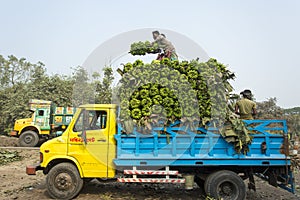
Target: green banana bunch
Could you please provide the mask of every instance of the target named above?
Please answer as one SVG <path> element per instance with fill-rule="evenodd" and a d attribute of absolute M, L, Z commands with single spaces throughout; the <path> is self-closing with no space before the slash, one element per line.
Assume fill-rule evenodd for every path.
<path fill-rule="evenodd" d="M 169 89 L 164 87 L 160 89 L 160 95 L 163 97 L 167 97 L 169 93 Z"/>
<path fill-rule="evenodd" d="M 173 114 L 176 118 L 180 119 L 182 116 L 182 109 L 179 107 L 175 107 L 173 110 Z"/>
<path fill-rule="evenodd" d="M 139 93 L 140 93 L 140 97 L 143 99 L 148 98 L 149 97 L 149 93 L 150 93 L 148 89 L 141 89 Z"/>
<path fill-rule="evenodd" d="M 144 41 L 146 42 L 138 41 L 140 42 L 136 42 L 132 44 L 131 44 L 129 53 L 133 55 L 144 55 L 153 53 L 157 53 L 159 52 L 159 48 L 157 43 L 153 43 L 152 45 L 149 41 Z"/>
<path fill-rule="evenodd" d="M 150 97 L 148 97 L 141 100 L 141 105 L 144 107 L 148 107 L 152 106 L 153 101 L 152 100 Z"/>
<path fill-rule="evenodd" d="M 153 105 L 151 108 L 151 112 L 154 114 L 158 114 L 162 113 L 162 111 L 163 107 L 157 104 Z"/>
<path fill-rule="evenodd" d="M 131 116 L 132 118 L 137 120 L 141 119 L 142 115 L 142 111 L 138 108 L 134 108 L 131 112 Z"/>
<path fill-rule="evenodd" d="M 145 106 L 144 108 L 143 106 L 142 112 L 142 116 L 147 116 L 147 117 L 151 115 L 151 108 L 149 106 Z"/>
<path fill-rule="evenodd" d="M 133 108 L 138 108 L 140 105 L 140 100 L 136 99 L 131 99 L 130 102 L 130 107 Z"/>
<path fill-rule="evenodd" d="M 149 119 L 154 114 L 166 117 L 168 122 L 174 119 L 183 119 L 191 122 L 195 119 L 199 120 L 199 124 L 207 124 L 206 122 L 210 120 L 214 126 L 220 126 L 225 123 L 230 115 L 227 106 L 228 97 L 233 88 L 229 81 L 234 79 L 235 75 L 224 65 L 220 63 L 215 59 L 210 59 L 206 62 L 200 62 L 196 60 L 189 61 L 171 61 L 166 58 L 161 61 L 155 60 L 148 64 L 143 63 L 140 59 L 124 65 L 122 77 L 120 81 L 121 85 L 119 88 L 120 106 L 120 118 L 129 119 L 134 119 L 137 125 L 148 124 L 142 122 Z M 131 45 L 131 53 L 138 55 L 142 55 L 152 51 L 151 42 L 138 42 Z M 241 134 L 244 131 L 236 128 L 234 124 L 241 126 L 240 121 L 233 123 L 233 129 Z"/>
<path fill-rule="evenodd" d="M 162 95 L 161 97 L 158 93 L 158 95 L 156 95 L 152 98 L 153 104 L 158 104 L 156 105 L 162 104 L 163 100 Z"/>
<path fill-rule="evenodd" d="M 153 115 L 163 117 L 168 122 L 178 119 L 188 124 L 187 127 L 195 131 L 194 120 L 197 119 L 199 126 L 206 125 L 209 120 L 213 126 L 222 126 L 225 122 L 230 124 L 230 129 L 220 129 L 223 137 L 228 138 L 227 134 L 236 132 L 237 136 L 234 142 L 237 152 L 242 152 L 251 141 L 241 120 L 232 118 L 231 112 L 227 105 L 228 98 L 233 89 L 229 81 L 234 79 L 235 75 L 223 64 L 212 58 L 205 62 L 198 62 L 197 60 L 187 61 L 171 61 L 166 58 L 161 61 L 154 60 L 150 63 L 146 64 L 139 59 L 132 63 L 128 63 L 123 66 L 121 85 L 118 89 L 120 101 L 120 110 L 119 117 L 124 124 L 124 128 L 128 130 L 128 133 L 132 132 L 132 126 L 129 122 L 133 118 L 133 123 L 138 126 L 149 126 L 149 121 Z M 156 51 L 155 47 L 151 46 L 151 42 L 138 42 L 131 45 L 131 53 L 134 55 L 143 55 Z"/>
<path fill-rule="evenodd" d="M 159 94 L 159 91 L 158 86 L 154 85 L 150 88 L 149 94 L 151 97 L 155 96 Z"/>

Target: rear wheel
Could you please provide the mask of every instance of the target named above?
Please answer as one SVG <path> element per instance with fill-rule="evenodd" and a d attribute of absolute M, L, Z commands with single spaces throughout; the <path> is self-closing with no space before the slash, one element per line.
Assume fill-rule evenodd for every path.
<path fill-rule="evenodd" d="M 59 199 L 72 199 L 78 195 L 81 190 L 83 186 L 84 182 L 81 178 L 77 169 L 73 164 L 69 163 L 60 163 L 52 168 L 49 172 L 46 179 L 47 189 L 49 194 L 52 198 Z"/>
<path fill-rule="evenodd" d="M 39 141 L 39 137 L 37 133 L 33 131 L 29 130 L 30 131 L 26 131 L 21 134 L 19 138 L 19 146 L 26 147 L 33 147 L 37 146 L 37 145 Z"/>
<path fill-rule="evenodd" d="M 209 175 L 205 181 L 204 188 L 207 195 L 214 198 L 218 199 L 231 200 L 244 200 L 246 197 L 246 188 L 244 183 L 242 179 L 235 173 L 231 171 L 226 170 L 222 170 L 213 173 Z"/>

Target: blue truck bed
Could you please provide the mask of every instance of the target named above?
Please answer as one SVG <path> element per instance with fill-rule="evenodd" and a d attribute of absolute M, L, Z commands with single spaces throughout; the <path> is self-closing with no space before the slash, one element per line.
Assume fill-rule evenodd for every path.
<path fill-rule="evenodd" d="M 215 171 L 226 169 L 244 174 L 245 178 L 249 178 L 249 188 L 255 190 L 255 183 L 253 174 L 265 180 L 271 185 L 282 188 L 293 193 L 295 192 L 295 186 L 291 163 L 291 159 L 288 155 L 289 150 L 287 125 L 285 120 L 244 120 L 252 138 L 252 142 L 249 146 L 249 151 L 245 154 L 235 152 L 233 143 L 228 143 L 215 128 L 199 128 L 195 131 L 190 130 L 176 122 L 165 128 L 163 124 L 152 128 L 151 132 L 145 133 L 140 132 L 138 128 L 134 129 L 133 133 L 128 135 L 124 133 L 120 124 L 118 124 L 118 132 L 115 136 L 117 147 L 117 154 L 114 163 L 116 167 L 122 169 L 153 168 L 161 168 L 168 167 L 181 171 L 185 169 L 190 173 L 201 175 L 205 177 Z"/>
<path fill-rule="evenodd" d="M 128 135 L 122 133 L 122 127 L 118 124 L 118 132 L 115 136 L 117 143 L 117 156 L 114 162 L 117 166 L 207 166 L 221 165 L 228 166 L 275 166 L 290 165 L 290 158 L 285 155 L 283 151 L 284 143 L 284 138 L 287 137 L 287 126 L 285 120 L 245 120 L 246 125 L 252 134 L 253 138 L 251 145 L 249 145 L 249 151 L 246 155 L 236 153 L 233 144 L 226 142 L 220 134 L 217 134 L 215 129 L 198 128 L 198 133 L 188 130 L 183 126 L 179 126 L 179 122 L 176 122 L 167 127 L 161 126 L 152 128 L 151 133 L 143 134 L 135 129 L 133 133 Z M 185 134 L 179 134 L 178 131 L 185 131 Z M 161 134 L 160 131 L 166 131 L 167 134 Z M 266 147 L 264 151 L 262 149 L 262 144 Z"/>

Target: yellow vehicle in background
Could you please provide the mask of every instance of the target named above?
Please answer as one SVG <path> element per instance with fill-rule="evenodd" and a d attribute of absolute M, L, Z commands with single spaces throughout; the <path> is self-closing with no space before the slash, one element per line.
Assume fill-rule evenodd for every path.
<path fill-rule="evenodd" d="M 10 135 L 19 138 L 19 146 L 28 147 L 33 147 L 37 145 L 40 140 L 47 140 L 58 136 L 62 134 L 71 121 L 76 109 L 72 107 L 61 107 L 57 106 L 52 102 L 43 100 L 31 99 L 29 102 L 30 111 L 32 112 L 31 118 L 21 119 L 16 120 L 15 122 L 13 131 L 11 131 Z"/>

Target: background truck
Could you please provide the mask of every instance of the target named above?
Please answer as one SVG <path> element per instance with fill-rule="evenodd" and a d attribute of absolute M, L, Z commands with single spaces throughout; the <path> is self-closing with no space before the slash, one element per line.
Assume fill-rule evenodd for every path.
<path fill-rule="evenodd" d="M 47 140 L 50 138 L 56 137 L 62 134 L 71 121 L 74 114 L 77 108 L 69 107 L 62 107 L 56 106 L 53 102 L 49 101 L 33 99 L 29 101 L 29 107 L 32 114 L 31 118 L 21 119 L 15 121 L 14 128 L 10 135 L 19 138 L 19 145 L 26 147 L 34 147 L 39 143 L 40 139 Z"/>
<path fill-rule="evenodd" d="M 294 180 L 291 165 L 291 160 L 288 155 L 289 149 L 287 134 L 287 126 L 285 120 L 244 120 L 252 134 L 253 140 L 246 154 L 237 153 L 232 144 L 225 141 L 215 128 L 204 129 L 200 127 L 193 131 L 182 125 L 178 121 L 166 127 L 162 123 L 152 127 L 151 132 L 144 133 L 136 126 L 131 134 L 126 134 L 117 119 L 117 105 L 95 104 L 80 106 L 69 126 L 61 136 L 48 141 L 40 147 L 40 163 L 26 167 L 26 174 L 35 175 L 37 170 L 41 170 L 47 175 L 46 182 L 48 192 L 51 197 L 59 199 L 71 199 L 78 195 L 82 188 L 85 181 L 95 178 L 103 180 L 115 180 L 119 182 L 166 183 L 185 184 L 186 189 L 193 189 L 194 180 L 200 187 L 204 187 L 206 194 L 217 199 L 233 199 L 240 200 L 246 198 L 246 188 L 244 180 L 249 179 L 249 189 L 255 190 L 254 174 L 266 180 L 269 184 L 294 192 Z"/>

